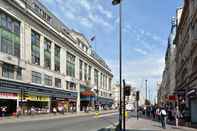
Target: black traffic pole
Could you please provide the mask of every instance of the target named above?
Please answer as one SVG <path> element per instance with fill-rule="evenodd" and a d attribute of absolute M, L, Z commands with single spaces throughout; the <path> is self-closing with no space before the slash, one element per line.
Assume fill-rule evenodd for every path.
<path fill-rule="evenodd" d="M 138 104 L 139 100 L 139 91 L 136 91 L 136 102 L 137 106 L 136 104 L 137 108 L 137 121 L 139 118 L 138 109 L 139 105 L 139 102 Z"/>
<path fill-rule="evenodd" d="M 123 131 L 125 131 L 126 127 L 125 116 L 125 86 L 126 88 L 125 80 L 123 80 Z"/>
<path fill-rule="evenodd" d="M 22 114 L 23 112 L 23 92 L 24 92 L 23 88 L 21 88 L 20 97 L 21 97 L 20 102 L 20 106 Z"/>
<path fill-rule="evenodd" d="M 113 0 L 112 3 L 114 5 L 118 5 L 119 3 L 119 65 L 120 63 L 119 68 L 119 78 L 120 86 L 119 84 L 120 88 L 120 92 L 119 96 L 120 94 L 119 109 L 119 123 L 118 128 L 119 126 L 119 131 L 122 131 L 122 99 L 121 101 L 122 97 L 122 9 L 121 5 L 122 1 L 121 3 L 122 0 Z"/>

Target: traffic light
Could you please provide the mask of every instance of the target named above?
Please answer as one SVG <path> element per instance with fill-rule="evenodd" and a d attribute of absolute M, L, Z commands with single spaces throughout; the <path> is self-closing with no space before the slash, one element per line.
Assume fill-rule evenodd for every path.
<path fill-rule="evenodd" d="M 140 92 L 138 90 L 136 93 L 136 101 L 139 101 L 139 96 Z"/>
<path fill-rule="evenodd" d="M 124 94 L 125 92 L 125 96 L 130 96 L 131 92 L 131 86 L 127 85 L 128 86 L 125 86 L 124 92 L 125 90 Z"/>

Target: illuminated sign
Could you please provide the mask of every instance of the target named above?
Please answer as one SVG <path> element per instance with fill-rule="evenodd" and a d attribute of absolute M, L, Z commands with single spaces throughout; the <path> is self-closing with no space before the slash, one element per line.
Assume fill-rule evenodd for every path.
<path fill-rule="evenodd" d="M 17 94 L 16 93 L 12 93 L 0 92 L 0 99 L 17 99 Z"/>

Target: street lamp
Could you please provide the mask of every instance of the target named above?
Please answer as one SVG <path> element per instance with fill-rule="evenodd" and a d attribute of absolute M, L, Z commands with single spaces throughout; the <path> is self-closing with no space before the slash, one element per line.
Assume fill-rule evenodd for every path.
<path fill-rule="evenodd" d="M 120 63 L 119 67 L 119 71 L 120 75 L 119 73 L 120 90 L 120 99 L 119 106 L 120 104 L 119 111 L 119 131 L 123 130 L 122 129 L 122 99 L 121 101 L 122 97 L 122 8 L 121 6 L 122 0 L 113 0 L 112 3 L 112 5 L 118 5 L 119 3 L 119 65 Z"/>

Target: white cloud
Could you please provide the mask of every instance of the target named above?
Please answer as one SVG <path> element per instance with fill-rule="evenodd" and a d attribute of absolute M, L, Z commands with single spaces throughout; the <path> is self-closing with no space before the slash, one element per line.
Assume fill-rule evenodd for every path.
<path fill-rule="evenodd" d="M 88 17 L 90 20 L 96 24 L 101 25 L 108 28 L 108 29 L 112 29 L 112 25 L 110 24 L 101 17 L 97 15 L 90 13 Z"/>
<path fill-rule="evenodd" d="M 79 0 L 80 2 L 78 3 L 82 6 L 80 7 L 85 7 L 83 8 L 89 11 L 91 10 L 91 8 L 90 4 L 88 0 Z"/>
<path fill-rule="evenodd" d="M 108 10 L 104 9 L 104 7 L 103 6 L 99 4 L 97 7 L 98 7 L 99 12 L 106 16 L 107 18 L 111 19 L 112 17 L 112 13 Z"/>
<path fill-rule="evenodd" d="M 148 53 L 148 52 L 142 49 L 138 48 L 134 48 L 133 50 L 143 55 L 147 55 Z"/>
<path fill-rule="evenodd" d="M 92 28 L 93 27 L 93 23 L 88 19 L 86 18 L 82 18 L 80 19 L 81 21 L 80 20 L 81 24 L 87 27 Z"/>
<path fill-rule="evenodd" d="M 100 26 L 105 27 L 102 29 L 112 29 L 112 25 L 107 21 L 112 18 L 112 16 L 111 12 L 103 7 L 99 2 L 100 1 L 82 0 L 66 0 L 66 3 L 65 0 L 54 0 L 55 3 L 53 4 L 58 4 L 58 6 L 60 9 L 62 14 L 58 14 L 58 16 L 64 15 L 65 19 L 76 21 L 76 23 L 80 24 L 86 27 L 90 28 L 94 25 L 96 26 Z M 98 9 L 99 11 L 102 15 L 100 15 L 96 12 Z M 52 2 L 49 0 L 47 1 L 50 1 L 50 5 Z M 103 17 L 104 15 L 105 17 L 105 18 Z"/>

